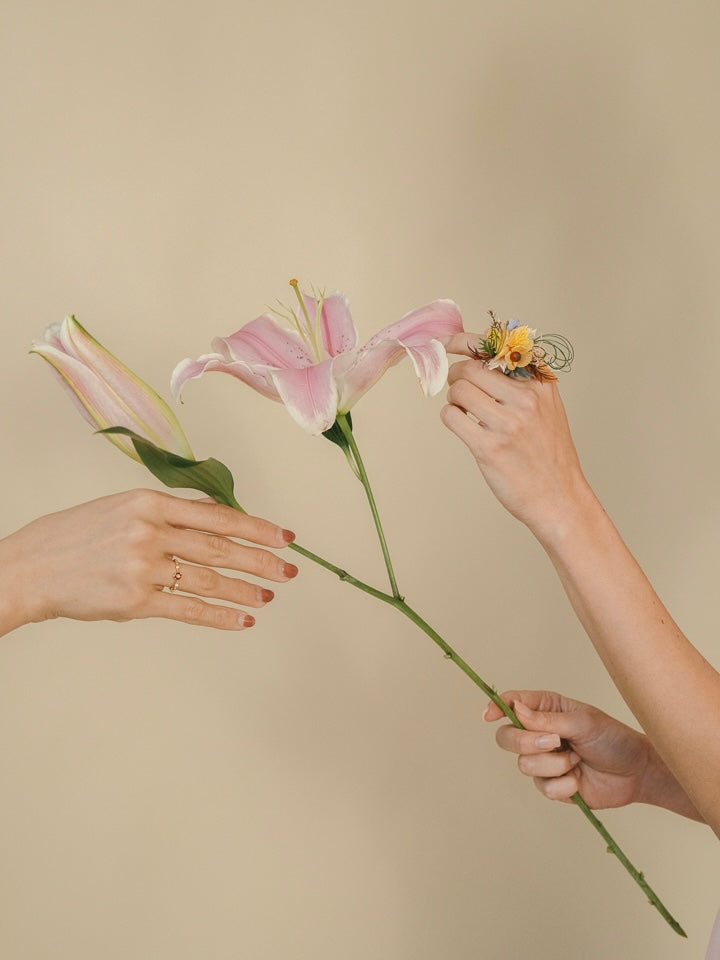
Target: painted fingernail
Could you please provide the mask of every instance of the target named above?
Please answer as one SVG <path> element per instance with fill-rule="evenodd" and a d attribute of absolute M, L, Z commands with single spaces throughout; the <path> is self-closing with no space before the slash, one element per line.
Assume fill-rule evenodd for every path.
<path fill-rule="evenodd" d="M 283 568 L 283 574 L 286 578 L 291 579 L 297 576 L 299 571 L 297 566 L 289 563 L 284 563 Z"/>
<path fill-rule="evenodd" d="M 282 529 L 282 535 L 283 539 L 286 543 L 290 543 L 295 541 L 296 537 L 295 533 L 286 529 Z"/>
<path fill-rule="evenodd" d="M 272 600 L 275 595 L 273 591 L 268 589 L 263 588 L 260 590 L 260 594 L 262 602 L 266 603 Z"/>
<path fill-rule="evenodd" d="M 246 628 L 251 627 L 257 622 L 254 617 L 246 613 L 242 618 L 242 626 Z"/>
<path fill-rule="evenodd" d="M 556 734 L 544 734 L 537 737 L 534 744 L 540 749 L 555 749 L 561 745 L 561 738 Z"/>

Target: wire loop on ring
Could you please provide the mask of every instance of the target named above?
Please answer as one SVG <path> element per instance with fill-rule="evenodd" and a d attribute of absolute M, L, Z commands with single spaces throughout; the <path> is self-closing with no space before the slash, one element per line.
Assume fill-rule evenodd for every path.
<path fill-rule="evenodd" d="M 182 580 L 183 575 L 180 568 L 180 565 L 176 557 L 172 557 L 172 560 L 175 566 L 175 571 L 173 577 L 173 581 L 169 588 L 169 592 L 174 593 L 178 589 L 180 581 Z"/>

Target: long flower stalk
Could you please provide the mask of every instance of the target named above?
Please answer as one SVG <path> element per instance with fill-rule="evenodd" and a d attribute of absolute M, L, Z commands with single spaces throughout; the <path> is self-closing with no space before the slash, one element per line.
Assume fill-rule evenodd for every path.
<path fill-rule="evenodd" d="M 524 729 L 516 714 L 502 699 L 494 688 L 483 680 L 480 676 L 399 594 L 380 520 L 364 466 L 358 472 L 366 490 L 394 592 L 389 594 L 358 579 L 340 567 L 296 543 L 289 544 L 289 548 L 333 573 L 341 580 L 395 608 L 414 623 L 441 648 L 446 658 L 452 660 L 500 709 L 517 728 Z M 218 501 L 242 513 L 246 512 L 234 496 L 234 483 L 230 471 L 220 462 L 211 458 L 204 461 L 188 460 L 163 450 L 123 426 L 102 431 L 111 435 L 122 434 L 129 436 L 140 459 L 155 476 L 168 486 L 199 489 Z M 682 936 L 687 936 L 645 880 L 644 875 L 636 869 L 579 794 L 575 794 L 572 799 L 604 839 L 608 850 L 616 856 L 672 928 Z M 356 443 L 353 437 L 350 465 L 363 463 Z M 348 422 L 348 433 L 352 436 Z"/>
<path fill-rule="evenodd" d="M 355 462 L 359 469 L 359 477 L 366 491 L 377 533 L 393 591 L 392 596 L 359 580 L 347 572 L 296 543 L 290 544 L 290 548 L 335 574 L 343 581 L 392 606 L 415 624 L 440 647 L 446 658 L 454 662 L 502 711 L 516 728 L 525 729 L 513 710 L 487 682 L 445 641 L 443 637 L 412 608 L 399 593 L 381 523 L 366 471 L 350 426 L 339 417 L 338 422 L 350 446 Z M 650 904 L 655 907 L 674 931 L 682 937 L 688 937 L 683 928 L 675 919 L 646 880 L 644 874 L 635 867 L 605 827 L 578 792 L 570 798 L 605 841 L 607 852 L 614 855 L 645 894 Z"/>
<path fill-rule="evenodd" d="M 375 500 L 368 476 L 365 468 L 356 442 L 346 415 L 338 415 L 337 422 L 348 445 L 357 469 L 357 476 L 365 489 L 383 555 L 392 591 L 393 597 L 397 599 L 401 599 L 388 548 Z"/>

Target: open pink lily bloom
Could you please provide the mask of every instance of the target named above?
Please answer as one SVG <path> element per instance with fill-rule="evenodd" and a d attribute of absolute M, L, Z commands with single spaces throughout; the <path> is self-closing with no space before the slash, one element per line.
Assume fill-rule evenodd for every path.
<path fill-rule="evenodd" d="M 171 385 L 173 394 L 178 397 L 187 381 L 212 371 L 229 373 L 271 399 L 284 403 L 292 417 L 307 431 L 316 435 L 330 429 L 339 414 L 347 413 L 387 370 L 406 355 L 410 357 L 426 397 L 441 391 L 447 379 L 448 361 L 444 345 L 452 336 L 464 330 L 458 305 L 449 300 L 438 300 L 417 309 L 382 330 L 361 347 L 357 348 L 358 336 L 345 296 L 339 292 L 317 298 L 299 292 L 293 281 L 301 306 L 300 312 L 287 310 L 288 327 L 269 314 L 262 315 L 226 338 L 216 338 L 212 344 L 215 352 L 180 362 L 172 374 Z"/>

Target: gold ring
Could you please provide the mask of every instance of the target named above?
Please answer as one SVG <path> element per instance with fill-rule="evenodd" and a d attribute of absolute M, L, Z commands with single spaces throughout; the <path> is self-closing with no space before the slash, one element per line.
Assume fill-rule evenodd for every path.
<path fill-rule="evenodd" d="M 183 575 L 180 568 L 180 565 L 176 557 L 172 557 L 172 560 L 175 566 L 175 571 L 173 577 L 173 583 L 168 587 L 169 591 L 174 593 L 178 588 L 179 584 L 182 579 Z"/>

